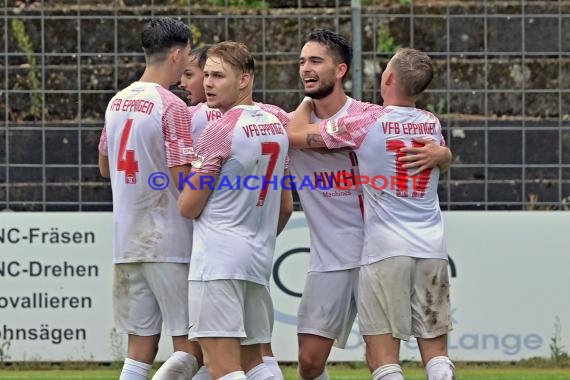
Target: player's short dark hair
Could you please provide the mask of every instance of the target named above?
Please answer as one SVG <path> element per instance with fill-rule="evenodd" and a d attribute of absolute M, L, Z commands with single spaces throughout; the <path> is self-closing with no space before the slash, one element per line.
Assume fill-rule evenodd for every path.
<path fill-rule="evenodd" d="M 433 79 L 433 67 L 430 57 L 426 54 L 417 50 L 409 48 L 399 48 L 391 60 L 391 67 L 396 73 L 402 90 L 406 96 L 412 97 L 416 98 L 426 89 Z"/>
<path fill-rule="evenodd" d="M 254 73 L 254 59 L 246 45 L 242 43 L 233 41 L 225 41 L 216 44 L 209 48 L 207 54 L 208 57 L 218 57 L 236 69 L 238 72 L 252 74 Z"/>
<path fill-rule="evenodd" d="M 191 61 L 198 60 L 198 64 L 201 69 L 203 70 L 207 59 L 207 55 L 208 49 L 213 45 L 205 45 L 197 48 L 193 48 L 190 52 L 189 56 Z"/>
<path fill-rule="evenodd" d="M 173 18 L 160 17 L 152 19 L 146 23 L 141 34 L 141 43 L 146 56 L 150 56 L 163 55 L 169 51 L 172 47 L 186 47 L 191 40 L 191 32 L 189 27 L 181 21 Z"/>
<path fill-rule="evenodd" d="M 336 61 L 336 63 L 345 63 L 347 66 L 347 74 L 350 68 L 352 55 L 352 47 L 345 38 L 341 35 L 332 31 L 323 29 L 315 29 L 306 37 L 305 43 L 310 42 L 317 42 L 326 46 Z"/>

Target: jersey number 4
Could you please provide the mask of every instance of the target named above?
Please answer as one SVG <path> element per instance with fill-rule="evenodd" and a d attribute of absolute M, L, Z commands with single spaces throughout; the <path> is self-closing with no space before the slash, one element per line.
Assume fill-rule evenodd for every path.
<path fill-rule="evenodd" d="M 263 206 L 265 200 L 267 195 L 268 187 L 276 165 L 277 159 L 279 155 L 280 151 L 280 147 L 279 143 L 275 142 L 263 142 L 261 145 L 262 151 L 262 155 L 270 155 L 269 160 L 267 168 L 262 183 L 261 189 L 256 206 L 259 207 Z"/>
<path fill-rule="evenodd" d="M 431 174 L 432 168 L 423 171 L 416 176 L 409 176 L 407 168 L 403 168 L 404 162 L 399 161 L 399 158 L 404 156 L 407 154 L 399 151 L 401 148 L 405 148 L 407 146 L 405 142 L 401 140 L 390 140 L 386 142 L 386 150 L 395 152 L 396 156 L 396 174 L 391 181 L 396 181 L 390 185 L 396 188 L 396 195 L 399 197 L 410 197 L 409 186 L 410 178 L 412 181 L 412 189 L 411 196 L 415 198 L 424 198 Z M 412 140 L 412 147 L 422 147 L 424 144 Z"/>
<path fill-rule="evenodd" d="M 139 172 L 138 162 L 135 158 L 135 151 L 131 149 L 126 149 L 126 145 L 130 135 L 131 130 L 133 123 L 133 119 L 128 119 L 124 127 L 121 137 L 120 145 L 116 170 L 121 172 L 125 172 L 125 183 L 130 184 L 136 184 L 136 173 Z"/>

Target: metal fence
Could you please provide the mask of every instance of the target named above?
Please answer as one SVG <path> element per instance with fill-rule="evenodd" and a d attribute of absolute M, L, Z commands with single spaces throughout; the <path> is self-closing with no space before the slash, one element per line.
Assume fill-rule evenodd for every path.
<path fill-rule="evenodd" d="M 409 1 L 348 0 L 324 1 L 287 0 L 262 2 L 244 0 L 66 1 L 2 1 L 0 62 L 0 209 L 47 211 L 58 210 L 83 211 L 111 209 L 110 183 L 97 175 L 97 147 L 105 106 L 115 92 L 138 78 L 145 66 L 137 35 L 144 20 L 153 16 L 174 16 L 191 24 L 198 45 L 228 39 L 244 41 L 256 56 L 259 70 L 256 74 L 255 98 L 291 110 L 303 96 L 296 67 L 305 34 L 317 26 L 335 30 L 352 40 L 355 48 L 352 76 L 346 90 L 357 98 L 380 103 L 378 80 L 383 66 L 397 46 L 410 46 L 428 52 L 434 60 L 437 76 L 419 105 L 440 114 L 447 142 L 454 153 L 454 165 L 440 179 L 439 196 L 443 210 L 470 209 L 566 209 L 570 188 L 570 0 L 553 1 Z M 247 3 L 246 8 L 233 5 Z"/>

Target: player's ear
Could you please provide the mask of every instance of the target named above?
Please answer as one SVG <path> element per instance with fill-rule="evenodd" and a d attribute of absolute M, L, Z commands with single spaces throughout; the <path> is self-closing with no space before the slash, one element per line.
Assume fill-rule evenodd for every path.
<path fill-rule="evenodd" d="M 170 58 L 173 63 L 177 63 L 181 61 L 183 51 L 182 50 L 181 48 L 175 48 L 171 51 Z"/>
<path fill-rule="evenodd" d="M 337 73 L 336 75 L 339 79 L 344 77 L 346 74 L 348 70 L 348 67 L 346 63 L 341 63 L 337 65 Z"/>
<path fill-rule="evenodd" d="M 242 90 L 246 88 L 251 82 L 253 79 L 253 75 L 250 73 L 242 73 L 239 85 L 239 89 Z"/>
<path fill-rule="evenodd" d="M 393 72 L 388 72 L 385 81 L 386 86 L 387 85 L 393 85 L 395 81 L 395 76 Z"/>

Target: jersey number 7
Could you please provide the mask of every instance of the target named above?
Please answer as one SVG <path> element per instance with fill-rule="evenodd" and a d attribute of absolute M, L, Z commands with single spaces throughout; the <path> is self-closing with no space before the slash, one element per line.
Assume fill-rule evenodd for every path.
<path fill-rule="evenodd" d="M 116 170 L 125 172 L 125 183 L 130 184 L 136 184 L 136 173 L 139 172 L 138 162 L 135 158 L 135 151 L 130 149 L 126 149 L 126 145 L 130 135 L 131 130 L 133 123 L 133 119 L 128 119 L 124 127 L 121 137 L 120 145 Z"/>
<path fill-rule="evenodd" d="M 262 182 L 261 190 L 259 196 L 256 206 L 259 207 L 263 206 L 265 199 L 267 195 L 268 187 L 276 165 L 276 162 L 280 152 L 280 147 L 279 143 L 275 142 L 263 142 L 261 145 L 262 151 L 262 155 L 269 155 L 269 161 L 264 178 Z"/>

